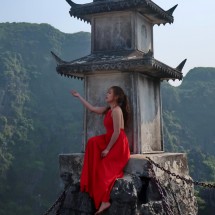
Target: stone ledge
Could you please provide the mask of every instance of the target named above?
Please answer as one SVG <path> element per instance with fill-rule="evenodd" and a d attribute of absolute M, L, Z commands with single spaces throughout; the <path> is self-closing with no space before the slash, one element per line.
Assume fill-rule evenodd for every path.
<path fill-rule="evenodd" d="M 149 177 L 148 171 L 149 169 L 149 162 L 146 157 L 148 157 L 166 169 L 167 169 L 173 172 L 182 176 L 186 176 L 190 174 L 189 173 L 186 154 L 182 153 L 160 153 L 158 154 L 135 154 L 131 155 L 131 157 L 126 167 L 125 168 L 125 172 L 128 174 L 136 175 L 142 177 Z M 79 181 L 80 176 L 82 168 L 84 154 L 80 153 L 76 153 L 72 154 L 63 154 L 59 155 L 60 170 L 60 174 L 68 173 L 71 174 L 73 182 L 75 183 Z M 162 177 L 163 179 L 164 172 L 159 169 L 155 167 L 154 168 L 157 177 Z"/>
<path fill-rule="evenodd" d="M 137 175 L 141 177 L 149 177 L 148 172 L 149 166 L 149 162 L 147 158 L 145 157 L 148 157 L 166 169 L 167 169 L 174 172 L 174 173 L 182 175 L 182 176 L 189 175 L 189 172 L 188 167 L 186 154 L 182 153 L 161 153 L 157 154 L 139 154 L 131 155 L 131 157 L 128 164 L 125 169 L 125 173 L 126 172 L 130 174 L 133 174 Z M 158 178 L 160 176 L 164 173 L 163 172 L 157 168 L 154 168 L 154 169 Z"/>

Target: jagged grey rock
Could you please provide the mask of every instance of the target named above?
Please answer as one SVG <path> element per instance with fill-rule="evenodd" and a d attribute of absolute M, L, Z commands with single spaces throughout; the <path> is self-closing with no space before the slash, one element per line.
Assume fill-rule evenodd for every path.
<path fill-rule="evenodd" d="M 162 200 L 166 201 L 170 209 L 174 215 L 196 215 L 198 210 L 196 199 L 194 195 L 194 186 L 184 183 L 180 179 L 173 178 L 166 174 L 158 168 L 154 168 L 155 174 L 160 183 L 165 199 L 163 199 L 159 192 L 155 182 L 149 172 L 149 162 L 145 157 L 145 155 L 132 155 L 129 162 L 125 169 L 125 174 L 123 179 L 117 179 L 111 192 L 111 207 L 102 214 L 105 215 L 166 215 L 166 210 Z M 95 213 L 94 203 L 87 193 L 80 192 L 79 180 L 80 180 L 81 169 L 83 164 L 83 154 L 70 154 L 68 155 L 60 155 L 60 174 L 65 186 L 69 185 L 69 188 L 67 189 L 65 199 L 60 210 L 60 215 L 91 215 Z M 154 154 L 146 155 L 156 162 L 170 171 L 190 179 L 187 163 L 186 154 L 161 153 L 163 154 Z"/>
<path fill-rule="evenodd" d="M 75 184 L 72 184 L 68 187 L 66 191 L 66 195 L 60 210 L 60 214 L 65 215 L 89 215 L 94 214 L 95 210 L 93 201 L 92 200 L 87 193 L 81 192 L 80 193 L 80 188 L 79 183 Z M 67 183 L 68 185 L 68 180 Z"/>

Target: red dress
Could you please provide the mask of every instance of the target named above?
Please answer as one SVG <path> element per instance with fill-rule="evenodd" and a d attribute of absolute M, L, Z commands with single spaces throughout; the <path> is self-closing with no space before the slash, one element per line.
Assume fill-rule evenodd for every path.
<path fill-rule="evenodd" d="M 128 161 L 130 157 L 130 153 L 128 141 L 124 129 L 121 129 L 120 134 L 117 140 L 114 144 L 109 152 L 105 158 L 101 158 L 101 152 L 105 149 L 109 142 L 113 133 L 113 120 L 111 115 L 112 111 L 110 109 L 105 116 L 104 121 L 104 125 L 106 129 L 106 134 L 101 135 L 93 137 L 89 139 L 87 144 L 84 158 L 84 162 L 81 177 L 80 186 L 82 192 L 88 192 L 90 196 L 94 201 L 97 210 L 102 202 L 108 202 L 110 198 L 110 193 L 116 179 L 123 177 L 123 170 Z"/>

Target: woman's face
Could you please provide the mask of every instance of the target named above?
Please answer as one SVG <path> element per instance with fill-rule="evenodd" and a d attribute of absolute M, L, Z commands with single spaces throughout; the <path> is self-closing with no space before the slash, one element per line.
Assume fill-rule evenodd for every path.
<path fill-rule="evenodd" d="M 107 89 L 109 90 L 107 91 L 105 99 L 107 103 L 112 103 L 116 101 L 116 96 L 115 98 L 114 92 L 112 88 L 109 88 L 111 89 Z"/>

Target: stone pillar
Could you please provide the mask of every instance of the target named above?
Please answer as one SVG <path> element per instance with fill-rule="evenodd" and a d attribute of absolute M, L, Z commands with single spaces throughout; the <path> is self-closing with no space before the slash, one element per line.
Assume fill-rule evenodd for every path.
<path fill-rule="evenodd" d="M 137 50 L 145 54 L 149 52 L 149 50 L 153 53 L 153 24 L 145 17 L 139 13 L 135 11 L 116 11 L 118 12 L 113 12 L 98 14 L 94 16 L 91 21 L 92 25 L 92 53 L 101 52 L 119 51 L 132 50 Z"/>
<path fill-rule="evenodd" d="M 129 98 L 132 110 L 132 119 L 127 133 L 130 145 L 130 149 L 132 153 L 145 153 L 163 151 L 163 145 L 160 103 L 160 79 L 150 77 L 139 72 L 129 70 L 128 72 L 117 70 L 119 71 L 106 71 L 104 67 L 103 71 L 87 73 L 84 77 L 85 83 L 85 96 L 88 101 L 95 105 L 105 105 L 104 102 L 105 94 L 108 88 L 114 85 L 122 87 Z M 112 52 L 112 57 L 113 61 L 118 60 L 115 52 L 122 53 L 124 51 L 139 50 L 143 54 L 153 50 L 153 25 L 144 16 L 139 14 L 138 12 L 127 11 L 125 12 L 117 12 L 101 14 L 97 15 L 92 18 L 92 53 L 99 53 Z M 104 132 L 102 119 L 88 112 L 85 115 L 85 144 L 91 135 L 92 136 L 98 135 Z"/>
<path fill-rule="evenodd" d="M 160 86 L 160 81 L 157 79 L 151 78 L 140 73 L 132 72 L 116 72 L 118 71 L 112 73 L 92 74 L 85 76 L 85 91 L 86 99 L 95 106 L 104 105 L 108 105 L 104 103 L 106 93 L 109 87 L 116 85 L 122 87 L 129 98 L 131 109 L 131 119 L 127 133 L 131 152 L 135 154 L 163 151 L 163 138 L 162 134 L 161 111 Z M 103 117 L 91 113 L 87 110 L 85 117 L 85 143 L 91 136 L 99 135 L 105 132 L 103 124 Z"/>

